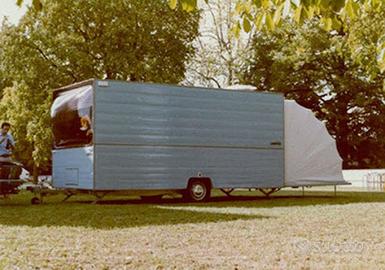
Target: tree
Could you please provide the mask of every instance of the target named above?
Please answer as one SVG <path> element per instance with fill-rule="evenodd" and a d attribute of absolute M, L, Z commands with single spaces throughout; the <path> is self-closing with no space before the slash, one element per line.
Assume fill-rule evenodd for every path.
<path fill-rule="evenodd" d="M 385 94 L 382 90 L 382 86 L 385 76 L 381 75 L 371 78 L 356 60 L 349 47 L 349 36 L 344 33 L 330 32 L 320 28 L 318 21 L 310 21 L 300 27 L 287 24 L 281 29 L 273 33 L 261 32 L 255 36 L 254 45 L 255 54 L 245 71 L 243 83 L 252 84 L 256 86 L 258 90 L 283 92 L 287 98 L 295 99 L 298 103 L 313 110 L 318 118 L 325 121 L 330 134 L 336 138 L 338 149 L 343 159 L 345 168 L 356 168 L 381 167 L 385 166 L 385 151 L 377 151 L 385 148 L 385 121 L 383 116 L 385 112 Z"/>
<path fill-rule="evenodd" d="M 220 88 L 238 83 L 239 81 L 237 77 L 241 69 L 243 64 L 248 57 L 249 52 L 248 48 L 252 39 L 254 31 L 250 31 L 247 33 L 242 33 L 239 37 L 234 34 L 232 30 L 238 22 L 238 16 L 234 13 L 235 0 L 224 0 L 216 2 L 210 2 L 207 4 L 202 3 L 201 12 L 202 16 L 200 24 L 200 36 L 193 42 L 196 49 L 195 55 L 187 65 L 186 79 L 183 83 L 189 85 Z"/>
<path fill-rule="evenodd" d="M 191 43 L 198 33 L 198 14 L 180 11 L 173 12 L 163 0 L 145 2 L 137 0 L 125 1 L 121 0 L 108 2 L 96 0 L 94 1 L 50 1 L 44 4 L 43 9 L 38 13 L 32 8 L 23 20 L 17 31 L 28 34 L 23 37 L 19 37 L 26 47 L 37 54 L 52 69 L 56 70 L 75 81 L 92 77 L 115 79 L 177 83 L 183 79 L 185 70 L 184 63 L 194 52 Z"/>
<path fill-rule="evenodd" d="M 348 44 L 352 49 L 351 51 L 356 63 L 360 64 L 361 67 L 366 70 L 369 77 L 372 78 L 383 75 L 385 70 L 385 61 L 383 61 L 385 54 L 385 17 L 383 16 L 385 13 L 385 5 L 383 5 L 375 10 L 363 10 L 360 15 L 355 18 L 350 24 L 347 35 L 348 37 Z"/>
<path fill-rule="evenodd" d="M 252 0 L 238 0 L 236 10 L 240 17 L 240 22 L 237 26 L 238 31 L 242 26 L 247 31 L 250 24 L 255 24 L 258 29 L 263 29 L 274 30 L 277 26 L 281 26 L 283 20 L 289 18 L 300 24 L 304 23 L 307 20 L 318 16 L 320 24 L 325 30 L 337 30 L 348 27 L 350 22 L 358 18 L 362 18 L 370 12 L 379 13 L 384 8 L 385 4 L 384 0 L 288 0 L 262 0 L 258 1 Z M 385 35 L 381 34 L 376 45 L 376 56 L 373 60 L 381 73 L 385 71 Z M 183 9 L 193 11 L 197 5 L 197 0 L 168 0 L 171 7 L 176 9 L 178 2 Z M 359 51 L 360 45 L 354 44 L 348 44 L 352 52 Z M 356 59 L 365 59 L 364 55 Z M 360 64 L 364 65 L 366 61 Z M 204 1 L 209 2 L 209 0 Z"/>
<path fill-rule="evenodd" d="M 124 80 L 171 83 L 177 83 L 184 79 L 185 63 L 194 52 L 192 42 L 198 34 L 199 12 L 188 13 L 180 9 L 175 11 L 170 9 L 166 0 L 143 1 L 139 0 L 94 1 L 63 1 L 56 0 L 44 2 L 40 10 L 31 7 L 17 26 L 3 25 L 0 34 L 0 73 L 2 86 L 10 87 L 5 90 L 1 108 L 3 120 L 9 120 L 13 122 L 15 136 L 19 141 L 18 147 L 25 150 L 19 152 L 22 161 L 26 162 L 33 157 L 34 165 L 45 166 L 51 145 L 49 138 L 49 103 L 46 99 L 52 89 L 75 82 L 91 78 L 120 79 Z M 27 136 L 25 141 L 22 136 Z"/>
<path fill-rule="evenodd" d="M 51 102 L 51 95 L 47 96 L 45 92 L 36 93 L 29 90 L 24 84 L 18 84 L 13 87 L 4 89 L 4 95 L 0 104 L 0 114 L 3 119 L 12 123 L 12 133 L 15 137 L 17 144 L 15 154 L 18 160 L 22 160 L 26 167 L 33 170 L 33 174 L 36 179 L 38 173 L 38 168 L 44 169 L 49 164 L 51 143 L 52 142 L 51 133 L 49 128 L 50 124 L 50 118 L 48 113 Z"/>
<path fill-rule="evenodd" d="M 373 11 L 378 12 L 385 4 L 382 0 L 301 0 L 263 0 L 259 1 L 251 0 L 237 0 L 237 12 L 241 15 L 241 19 L 244 29 L 248 29 L 250 24 L 254 23 L 258 29 L 267 28 L 271 30 L 280 25 L 281 21 L 288 16 L 291 16 L 296 22 L 301 23 L 316 16 L 321 16 L 321 23 L 325 29 L 329 30 L 333 28 L 338 29 L 341 25 L 354 19 L 363 12 Z M 385 36 L 381 36 L 381 41 L 377 46 L 378 53 L 376 58 L 378 66 L 381 72 L 385 71 Z M 174 9 L 177 7 L 178 1 L 183 9 L 187 11 L 194 11 L 197 7 L 197 0 L 168 0 L 170 7 Z M 38 10 L 42 8 L 43 4 L 43 0 L 33 0 L 33 6 Z M 24 0 L 17 0 L 18 5 L 22 4 Z M 241 24 L 238 24 L 237 28 L 241 28 Z M 209 0 L 204 0 L 207 4 Z"/>
<path fill-rule="evenodd" d="M 325 30 L 338 29 L 345 24 L 363 15 L 368 12 L 377 12 L 385 6 L 384 1 L 380 0 L 282 0 L 263 0 L 259 1 L 251 0 L 238 0 L 236 9 L 241 18 L 243 28 L 247 31 L 252 23 L 256 25 L 258 29 L 266 28 L 273 31 L 276 26 L 280 26 L 283 19 L 290 17 L 299 24 L 309 19 L 319 15 L 321 24 Z M 379 38 L 376 48 L 377 54 L 375 60 L 378 67 L 382 74 L 385 70 L 385 34 Z M 198 0 L 168 0 L 169 6 L 174 9 L 177 7 L 179 2 L 181 8 L 187 11 L 194 11 L 197 7 Z M 42 8 L 44 0 L 33 0 L 33 6 L 38 10 Z M 352 51 L 358 50 L 357 46 L 351 46 Z M 17 0 L 18 5 L 22 4 L 24 0 Z M 241 24 L 237 24 L 237 33 L 241 27 Z M 207 4 L 209 0 L 204 0 Z"/>

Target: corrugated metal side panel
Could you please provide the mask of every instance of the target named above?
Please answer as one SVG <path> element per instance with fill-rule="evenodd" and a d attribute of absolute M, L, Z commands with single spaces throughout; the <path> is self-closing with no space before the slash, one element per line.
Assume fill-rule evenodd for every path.
<path fill-rule="evenodd" d="M 200 172 L 214 180 L 215 187 L 275 187 L 283 185 L 283 146 L 271 146 L 271 142 L 283 142 L 283 96 L 259 93 L 228 91 L 218 91 L 206 89 L 192 89 L 177 87 L 109 81 L 108 87 L 95 87 L 95 189 L 167 189 L 184 188 L 188 178 Z"/>
<path fill-rule="evenodd" d="M 229 187 L 282 187 L 283 171 L 283 151 L 279 149 L 273 150 L 218 148 L 172 147 L 118 146 L 110 146 L 96 145 L 97 156 L 96 163 L 96 189 L 181 189 L 186 188 L 187 180 L 192 176 L 196 176 L 200 172 L 212 179 L 214 187 L 220 188 Z"/>
<path fill-rule="evenodd" d="M 175 145 L 195 145 L 208 146 L 217 145 L 249 147 L 270 147 L 271 141 L 278 141 L 283 142 L 283 97 L 278 95 L 259 93 L 228 91 L 219 91 L 204 89 L 191 89 L 180 87 L 176 87 L 146 84 L 126 83 L 109 81 L 109 87 L 99 87 L 95 88 L 96 117 L 95 144 Z"/>
<path fill-rule="evenodd" d="M 93 180 L 93 155 L 94 147 L 89 146 L 87 147 L 76 148 L 62 149 L 57 149 L 52 151 L 53 159 L 53 186 L 56 188 L 63 188 L 86 189 L 93 189 L 94 185 Z"/>

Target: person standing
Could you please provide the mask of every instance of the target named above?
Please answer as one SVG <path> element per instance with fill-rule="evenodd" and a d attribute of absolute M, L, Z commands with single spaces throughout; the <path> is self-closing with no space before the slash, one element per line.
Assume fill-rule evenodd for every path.
<path fill-rule="evenodd" d="M 11 161 L 12 150 L 13 150 L 15 146 L 15 142 L 12 136 L 9 132 L 9 131 L 11 127 L 10 123 L 6 122 L 3 122 L 1 126 L 0 137 L 0 162 L 11 162 L 12 160 Z"/>

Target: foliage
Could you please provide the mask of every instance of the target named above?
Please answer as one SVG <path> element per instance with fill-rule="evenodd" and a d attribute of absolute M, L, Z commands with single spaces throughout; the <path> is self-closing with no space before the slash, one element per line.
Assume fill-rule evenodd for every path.
<path fill-rule="evenodd" d="M 302 23 L 308 19 L 311 19 L 317 16 L 321 16 L 321 22 L 325 30 L 329 30 L 334 27 L 339 26 L 344 22 L 355 18 L 364 11 L 371 10 L 377 10 L 384 5 L 383 0 L 363 0 L 359 1 L 353 0 L 257 0 L 238 0 L 236 10 L 243 21 L 244 26 L 253 23 L 260 29 L 265 27 L 272 30 L 277 26 L 281 24 L 282 20 L 289 17 L 293 19 L 298 23 Z M 178 3 L 185 10 L 191 11 L 197 8 L 197 0 L 168 0 L 171 8 L 176 8 Z M 210 0 L 205 0 L 206 4 Z"/>
<path fill-rule="evenodd" d="M 385 113 L 385 94 L 382 89 L 382 83 L 385 79 L 385 75 L 379 75 L 370 79 L 367 72 L 358 64 L 348 45 L 349 39 L 345 33 L 329 32 L 319 27 L 318 20 L 306 23 L 300 27 L 287 24 L 280 30 L 273 33 L 260 33 L 255 37 L 254 44 L 255 55 L 249 64 L 244 76 L 243 83 L 254 84 L 260 91 L 274 91 L 283 92 L 287 98 L 295 99 L 300 104 L 313 110 L 318 118 L 325 121 L 330 134 L 336 138 L 338 150 L 343 158 L 345 168 L 385 167 L 385 156 L 384 151 L 377 151 L 385 148 L 385 121 L 382 117 Z"/>
<path fill-rule="evenodd" d="M 350 22 L 364 17 L 373 12 L 379 15 L 385 6 L 385 2 L 381 0 L 302 0 L 238 0 L 236 10 L 241 18 L 235 30 L 237 32 L 242 28 L 247 32 L 250 24 L 255 24 L 258 29 L 266 29 L 271 31 L 282 25 L 282 21 L 289 18 L 297 23 L 302 24 L 307 20 L 316 17 L 320 18 L 319 22 L 323 29 L 329 31 L 333 29 L 336 30 L 349 26 Z M 383 33 L 378 39 L 376 46 L 376 56 L 370 61 L 375 61 L 378 68 L 381 73 L 385 71 L 385 36 Z M 178 1 L 185 10 L 193 10 L 196 6 L 196 1 L 188 0 L 169 0 L 170 6 L 176 7 Z M 359 44 L 351 43 L 350 50 L 359 54 Z M 358 58 L 365 58 L 365 54 Z M 365 66 L 365 61 L 360 65 Z M 380 28 L 383 25 L 378 24 Z"/>
<path fill-rule="evenodd" d="M 44 4 L 43 9 L 39 12 L 30 11 L 19 27 L 22 32 L 29 33 L 24 39 L 25 45 L 29 47 L 52 69 L 56 70 L 73 81 L 94 77 L 101 78 L 176 83 L 182 80 L 185 71 L 184 62 L 193 52 L 191 42 L 198 33 L 198 20 L 197 13 L 188 13 L 180 10 L 175 12 L 171 10 L 163 0 L 151 1 L 151 3 L 137 0 L 127 1 L 122 0 L 110 2 L 97 0 L 93 1 L 50 1 Z"/>
<path fill-rule="evenodd" d="M 356 63 L 358 64 L 367 71 L 369 77 L 374 79 L 377 76 L 381 76 L 385 70 L 385 17 L 384 18 L 385 10 L 385 5 L 383 5 L 375 10 L 363 10 L 360 15 L 350 23 L 348 34 L 348 43 L 351 48 L 353 48 L 352 53 Z"/>
<path fill-rule="evenodd" d="M 201 5 L 201 11 L 202 17 L 200 23 L 200 36 L 193 42 L 196 49 L 195 55 L 187 65 L 186 79 L 183 83 L 187 85 L 221 88 L 238 83 L 238 76 L 243 64 L 248 57 L 249 52 L 248 48 L 252 39 L 254 31 L 247 33 L 243 33 L 238 37 L 231 31 L 237 23 L 239 16 L 234 12 L 235 0 L 224 0 Z"/>
<path fill-rule="evenodd" d="M 281 26 L 283 20 L 289 17 L 298 23 L 302 23 L 317 16 L 321 18 L 320 22 L 324 30 L 339 29 L 351 21 L 364 16 L 368 13 L 373 12 L 378 12 L 385 7 L 384 1 L 380 0 L 362 0 L 358 1 L 354 0 L 261 0 L 257 1 L 253 0 L 238 0 L 236 10 L 241 17 L 239 22 L 234 29 L 237 34 L 242 27 L 247 33 L 251 28 L 251 24 L 255 24 L 258 29 L 263 29 L 274 30 L 277 26 Z M 385 71 L 385 35 L 382 35 L 376 45 L 376 49 L 377 53 L 375 58 L 376 64 L 381 73 Z M 169 6 L 174 9 L 177 8 L 179 2 L 181 8 L 187 11 L 192 11 L 196 9 L 198 0 L 168 0 Z M 43 0 L 33 0 L 33 6 L 38 10 L 42 8 Z M 352 45 L 352 51 L 359 50 L 359 46 Z M 16 0 L 20 6 L 23 0 Z M 204 0 L 207 4 L 209 0 Z M 365 58 L 364 54 L 361 58 Z"/>
<path fill-rule="evenodd" d="M 0 113 L 4 119 L 12 123 L 12 133 L 15 137 L 17 144 L 15 151 L 16 158 L 22 161 L 28 168 L 32 169 L 34 164 L 38 167 L 43 167 L 48 164 L 49 160 L 51 144 L 50 120 L 49 115 L 45 112 L 49 111 L 51 96 L 43 92 L 37 93 L 31 91 L 24 85 L 16 85 L 12 88 L 8 88 L 4 89 L 4 95 L 0 104 Z"/>
<path fill-rule="evenodd" d="M 43 4 L 44 0 L 32 0 L 32 7 L 37 10 L 41 10 L 43 8 Z M 16 0 L 16 4 L 20 7 L 23 3 L 25 1 L 21 0 Z"/>
<path fill-rule="evenodd" d="M 100 0 L 86 1 L 56 1 L 44 1 L 40 8 L 31 7 L 17 26 L 3 25 L 0 34 L 0 87 L 8 87 L 2 105 L 3 118 L 12 122 L 14 134 L 18 138 L 19 155 L 25 163 L 31 160 L 37 165 L 42 166 L 47 164 L 50 141 L 46 141 L 49 137 L 49 93 L 54 88 L 91 78 L 171 83 L 177 83 L 184 79 L 185 63 L 194 52 L 192 42 L 198 34 L 199 12 L 186 12 L 180 9 L 171 10 L 166 0 L 145 1 L 137 0 L 104 1 Z"/>

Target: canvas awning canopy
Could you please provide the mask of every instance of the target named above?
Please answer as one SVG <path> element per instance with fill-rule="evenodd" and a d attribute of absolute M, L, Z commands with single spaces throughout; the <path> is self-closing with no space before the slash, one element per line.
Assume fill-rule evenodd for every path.
<path fill-rule="evenodd" d="M 342 170 L 342 160 L 337 150 L 336 143 L 334 139 L 328 132 L 324 123 L 316 118 L 312 111 L 301 106 L 292 100 L 285 100 L 284 108 L 285 130 L 285 186 L 305 186 L 326 185 L 349 184 L 343 179 Z"/>

